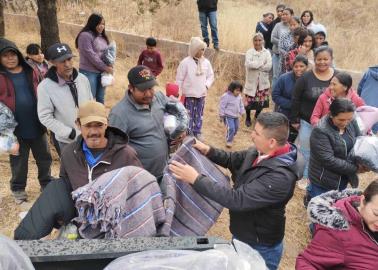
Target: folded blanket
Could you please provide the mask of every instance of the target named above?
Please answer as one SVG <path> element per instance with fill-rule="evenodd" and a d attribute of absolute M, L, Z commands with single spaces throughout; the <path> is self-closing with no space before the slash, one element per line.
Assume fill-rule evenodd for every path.
<path fill-rule="evenodd" d="M 78 217 L 74 220 L 80 223 L 79 232 L 83 238 L 122 238 L 140 236 L 155 236 L 157 233 L 157 227 L 165 221 L 165 211 L 163 207 L 162 195 L 159 186 L 155 177 L 145 170 L 141 168 L 132 166 L 129 166 L 108 172 L 102 175 L 94 181 L 72 192 L 72 196 L 76 202 L 75 205 L 78 211 Z"/>
<path fill-rule="evenodd" d="M 160 235 L 187 236 L 205 235 L 208 231 L 216 222 L 223 209 L 221 205 L 197 193 L 192 186 L 181 181 L 177 181 L 167 167 L 164 169 L 164 175 L 160 186 L 164 197 L 164 204 L 166 211 L 166 220 L 163 226 L 159 230 Z M 229 185 L 229 178 L 224 175 L 216 166 L 203 155 L 193 148 L 194 138 L 188 138 L 171 158 L 171 160 L 175 160 L 182 163 L 191 165 L 201 174 L 208 176 L 212 181 L 217 182 L 222 185 Z"/>

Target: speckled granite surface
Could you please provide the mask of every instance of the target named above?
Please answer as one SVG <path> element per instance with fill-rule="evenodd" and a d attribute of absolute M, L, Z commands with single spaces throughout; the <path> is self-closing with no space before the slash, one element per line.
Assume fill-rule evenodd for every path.
<path fill-rule="evenodd" d="M 181 249 L 204 250 L 213 248 L 214 244 L 227 244 L 227 241 L 216 237 L 140 237 L 136 238 L 107 240 L 94 239 L 68 240 L 46 240 L 16 241 L 33 262 L 71 261 L 105 258 L 116 258 L 128 254 L 145 250 L 158 249 Z"/>

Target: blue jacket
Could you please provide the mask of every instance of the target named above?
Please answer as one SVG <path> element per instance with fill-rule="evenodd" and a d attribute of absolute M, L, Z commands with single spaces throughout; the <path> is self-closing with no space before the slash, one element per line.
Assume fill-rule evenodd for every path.
<path fill-rule="evenodd" d="M 358 86 L 357 91 L 358 95 L 365 101 L 366 105 L 372 106 L 378 108 L 378 65 L 376 66 L 369 67 L 369 68 L 365 74 L 363 76 Z M 375 124 L 372 128 L 373 132 L 377 132 L 378 130 L 378 124 Z"/>
<path fill-rule="evenodd" d="M 291 108 L 291 101 L 292 93 L 294 89 L 295 81 L 296 81 L 295 76 L 293 72 L 289 72 L 284 74 L 283 74 L 278 78 L 277 82 L 274 86 L 272 93 L 272 98 L 276 105 L 276 111 L 277 111 L 284 114 L 288 117 L 289 117 Z"/>

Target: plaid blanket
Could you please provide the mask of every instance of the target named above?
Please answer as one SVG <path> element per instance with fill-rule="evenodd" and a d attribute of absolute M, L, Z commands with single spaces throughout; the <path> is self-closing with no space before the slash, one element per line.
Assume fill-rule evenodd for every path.
<path fill-rule="evenodd" d="M 165 211 L 163 207 L 162 195 L 158 184 L 155 177 L 142 168 L 132 166 L 128 166 L 108 172 L 102 175 L 94 181 L 72 192 L 73 199 L 76 200 L 75 205 L 78 211 L 78 217 L 74 220 L 80 223 L 79 232 L 83 238 L 122 238 L 140 236 L 155 236 L 157 233 L 157 227 L 165 221 Z"/>
<path fill-rule="evenodd" d="M 191 185 L 176 180 L 167 167 L 164 169 L 164 175 L 160 185 L 164 198 L 164 206 L 166 210 L 166 219 L 164 224 L 159 229 L 160 235 L 187 236 L 205 235 L 208 231 L 216 222 L 223 209 L 221 205 L 199 194 L 193 189 Z M 229 178 L 224 175 L 214 164 L 192 147 L 195 138 L 188 138 L 172 157 L 171 160 L 175 160 L 179 162 L 188 164 L 195 168 L 199 173 L 207 176 L 214 181 L 222 185 L 229 185 Z"/>

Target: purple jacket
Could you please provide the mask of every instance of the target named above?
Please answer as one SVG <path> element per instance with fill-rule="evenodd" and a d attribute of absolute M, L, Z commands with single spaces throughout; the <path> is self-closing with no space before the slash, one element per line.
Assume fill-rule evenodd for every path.
<path fill-rule="evenodd" d="M 90 32 L 83 32 L 79 35 L 78 42 L 78 47 L 80 58 L 79 68 L 87 71 L 100 73 L 104 71 L 107 66 L 101 59 L 102 52 L 108 47 L 107 41 L 101 36 L 94 36 L 94 34 Z"/>
<path fill-rule="evenodd" d="M 220 100 L 219 109 L 219 115 L 222 117 L 227 116 L 235 118 L 237 118 L 241 115 L 245 113 L 245 109 L 242 100 L 241 95 L 236 96 L 236 97 L 229 91 L 228 91 L 222 95 Z"/>

